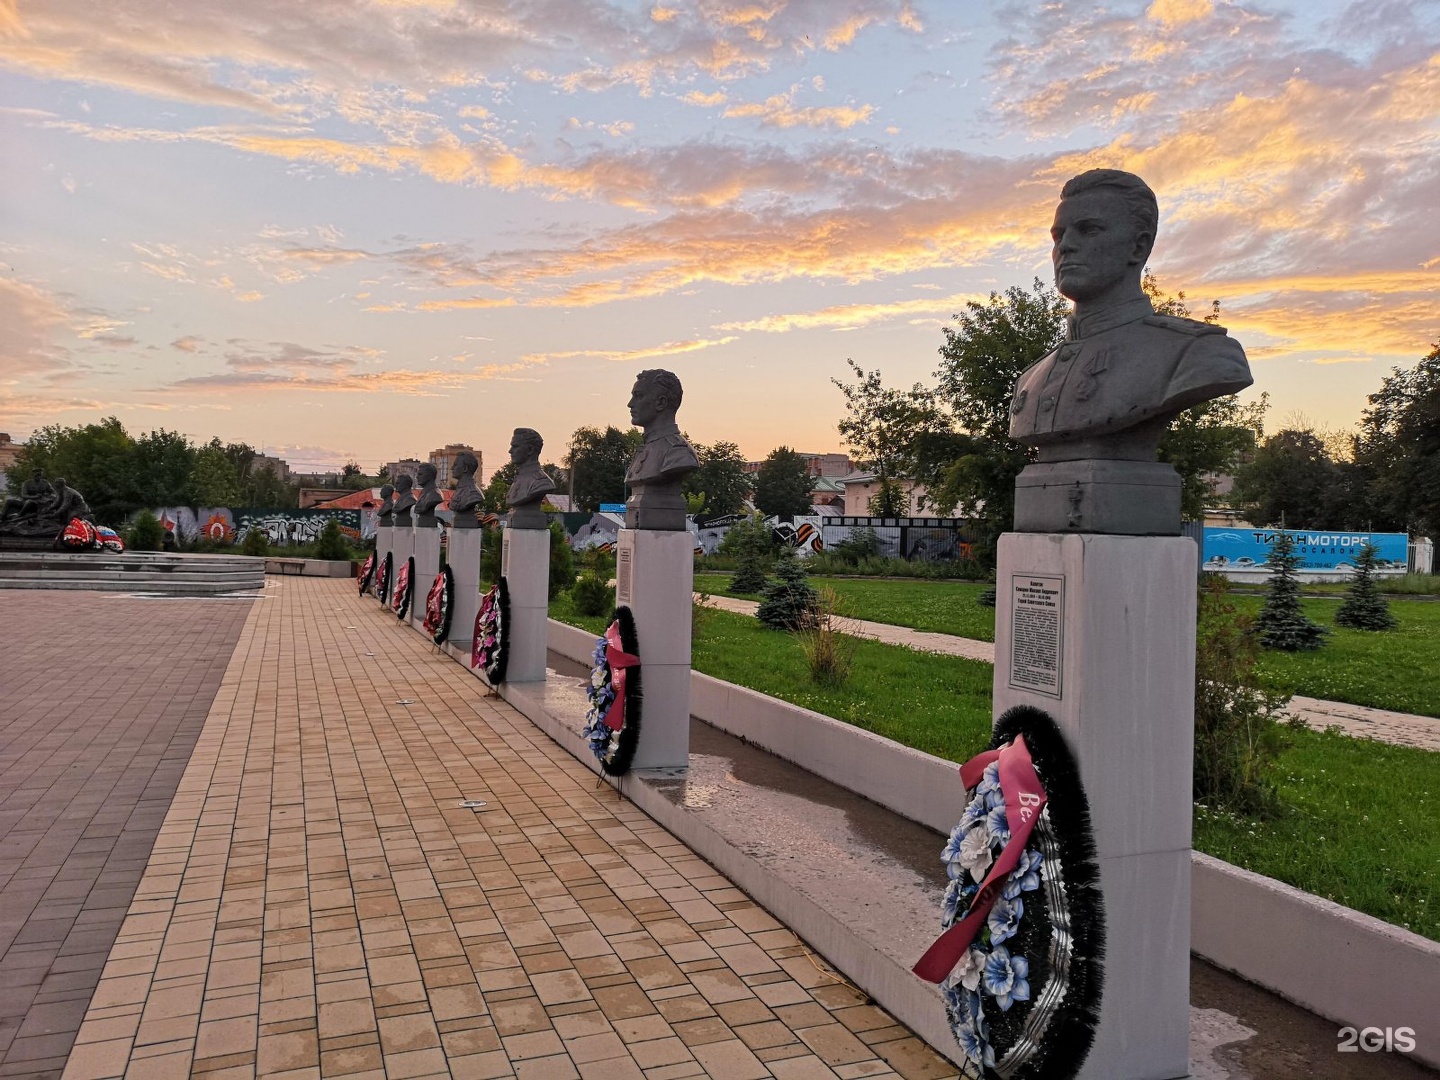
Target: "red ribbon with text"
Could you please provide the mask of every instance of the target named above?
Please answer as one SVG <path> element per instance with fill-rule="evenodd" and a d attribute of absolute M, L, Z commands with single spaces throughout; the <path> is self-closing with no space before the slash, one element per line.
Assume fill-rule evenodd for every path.
<path fill-rule="evenodd" d="M 628 669 L 640 665 L 639 657 L 623 651 L 618 619 L 610 625 L 605 634 L 606 648 L 606 661 L 611 670 L 611 685 L 614 692 L 614 699 L 604 718 L 605 725 L 613 731 L 619 731 L 624 724 L 625 690 Z"/>
<path fill-rule="evenodd" d="M 992 762 L 999 762 L 999 780 L 1010 830 L 1010 838 L 972 900 L 966 917 L 946 930 L 929 948 L 912 969 L 916 975 L 932 983 L 941 983 L 955 967 L 978 935 L 1008 876 L 1018 864 L 1035 823 L 1046 802 L 1047 796 L 1035 770 L 1023 736 L 1018 734 L 1013 742 L 998 750 L 985 751 L 959 768 L 962 783 L 967 792 L 978 786 L 985 770 Z"/>

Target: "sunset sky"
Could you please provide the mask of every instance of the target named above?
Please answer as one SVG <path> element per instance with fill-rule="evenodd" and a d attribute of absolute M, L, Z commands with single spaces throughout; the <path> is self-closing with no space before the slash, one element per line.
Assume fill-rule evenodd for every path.
<path fill-rule="evenodd" d="M 904 385 L 933 376 L 943 323 L 969 299 L 1050 275 L 1048 227 L 1061 183 L 1087 167 L 1136 170 L 1159 194 L 1162 225 L 1151 265 L 1166 291 L 1184 290 L 1198 308 L 1217 298 L 1272 404 L 1271 430 L 1299 412 L 1325 427 L 1350 427 L 1392 366 L 1411 367 L 1440 335 L 1440 2 L 1322 0 L 987 3 L 970 0 L 114 0 L 0 0 L 0 429 L 22 439 L 37 426 L 119 416 L 133 435 L 157 427 L 253 444 L 301 466 L 377 465 L 457 441 L 482 449 L 487 472 L 502 463 L 513 426 L 537 427 L 555 460 L 577 425 L 626 424 L 630 382 L 641 367 L 670 367 L 686 386 L 680 424 L 699 442 L 729 439 L 757 458 L 783 442 L 807 451 L 837 450 L 846 357 Z"/>

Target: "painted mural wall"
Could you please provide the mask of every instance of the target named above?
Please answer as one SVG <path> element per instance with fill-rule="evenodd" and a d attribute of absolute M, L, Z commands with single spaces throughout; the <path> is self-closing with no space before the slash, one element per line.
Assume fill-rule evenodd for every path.
<path fill-rule="evenodd" d="M 374 535 L 373 515 L 359 510 L 278 510 L 266 508 L 190 507 L 164 507 L 152 511 L 165 528 L 173 530 L 180 540 L 190 542 L 202 537 L 218 544 L 239 544 L 254 529 L 263 530 L 269 543 L 280 546 L 313 543 L 331 518 L 338 519 L 343 534 L 355 543 Z"/>

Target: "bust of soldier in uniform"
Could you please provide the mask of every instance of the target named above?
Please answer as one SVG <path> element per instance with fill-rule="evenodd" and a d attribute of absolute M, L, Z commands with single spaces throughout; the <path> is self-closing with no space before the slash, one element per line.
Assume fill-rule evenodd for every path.
<path fill-rule="evenodd" d="M 413 490 L 414 480 L 409 474 L 403 473 L 397 476 L 394 495 L 393 518 L 395 525 L 410 527 L 413 523 L 411 512 L 416 503 L 416 496 Z"/>
<path fill-rule="evenodd" d="M 506 495 L 507 505 L 511 508 L 506 524 L 511 528 L 539 529 L 548 527 L 548 522 L 540 508 L 546 495 L 554 490 L 554 482 L 539 464 L 539 456 L 543 448 L 543 439 L 534 429 L 515 428 L 510 446 L 510 460 L 516 467 L 515 477 Z"/>
<path fill-rule="evenodd" d="M 1064 342 L 1018 377 L 1011 404 L 1010 438 L 1037 449 L 1036 461 L 1017 479 L 1015 529 L 1021 531 L 1171 535 L 1179 533 L 1180 479 L 1171 466 L 1155 461 L 1159 442 L 1172 420 L 1191 406 L 1241 390 L 1253 382 L 1243 349 L 1222 327 L 1179 317 L 1157 315 L 1140 283 L 1155 238 L 1159 211 L 1154 194 L 1138 175 L 1100 168 L 1074 177 L 1064 186 L 1051 230 L 1057 288 L 1075 303 Z"/>
<path fill-rule="evenodd" d="M 629 404 L 632 423 L 644 429 L 644 443 L 628 467 L 625 482 L 630 488 L 626 516 L 626 528 L 677 531 L 686 529 L 686 506 L 681 490 L 682 481 L 699 466 L 692 447 L 680 432 L 675 418 L 682 399 L 682 389 L 679 379 L 671 372 L 661 369 L 641 371 L 636 379 Z"/>
<path fill-rule="evenodd" d="M 395 489 L 393 485 L 387 483 L 381 486 L 380 491 L 382 501 L 377 513 L 376 527 L 389 527 L 393 526 L 394 497 Z"/>
<path fill-rule="evenodd" d="M 421 528 L 437 528 L 435 511 L 444 500 L 438 489 L 437 484 L 438 469 L 432 463 L 426 463 L 419 466 L 417 480 L 421 488 L 412 512 L 415 526 Z"/>
<path fill-rule="evenodd" d="M 461 451 L 455 456 L 453 468 L 457 482 L 449 501 L 449 507 L 454 513 L 454 528 L 476 528 L 480 525 L 475 511 L 483 504 L 483 494 L 475 484 L 475 475 L 478 470 L 479 462 L 475 455 L 468 451 Z"/>

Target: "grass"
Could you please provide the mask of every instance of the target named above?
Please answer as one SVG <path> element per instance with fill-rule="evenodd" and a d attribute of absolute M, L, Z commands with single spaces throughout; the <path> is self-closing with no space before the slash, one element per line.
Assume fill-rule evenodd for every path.
<path fill-rule="evenodd" d="M 832 588 L 844 607 L 842 614 L 849 617 L 988 641 L 994 640 L 994 609 L 981 606 L 975 601 L 990 585 L 974 582 L 930 581 L 911 579 L 876 579 L 816 576 L 810 579 L 817 586 L 824 585 Z M 729 593 L 727 589 L 729 574 L 701 574 L 695 576 L 695 590 L 745 599 L 759 599 L 758 595 Z"/>
<path fill-rule="evenodd" d="M 1269 821 L 1244 818 L 1197 806 L 1194 819 L 1196 849 L 1440 941 L 1440 754 L 1324 732 L 1297 730 L 1280 760 L 1279 789 L 1286 810 Z M 751 617 L 716 611 L 703 620 L 694 649 L 694 669 L 814 710 L 954 762 L 964 761 L 987 745 L 991 720 L 991 670 L 989 665 L 867 641 L 859 642 L 853 675 L 843 688 L 815 686 L 795 637 L 765 628 Z M 1362 652 L 1375 667 L 1391 635 L 1338 631 L 1359 641 L 1334 640 L 1328 648 L 1355 657 L 1346 667 L 1363 668 Z M 551 603 L 551 616 L 601 634 L 607 619 L 576 616 L 564 595 Z M 1284 663 L 1307 663 L 1315 658 L 1284 656 Z M 1311 614 L 1324 616 L 1323 600 Z"/>
<path fill-rule="evenodd" d="M 1286 811 L 1273 820 L 1254 820 L 1197 805 L 1194 821 L 1194 847 L 1208 854 L 1409 929 L 1430 939 L 1440 939 L 1440 754 L 1345 736 L 1336 732 L 1295 731 L 1291 748 L 1281 756 L 1279 789 Z"/>

